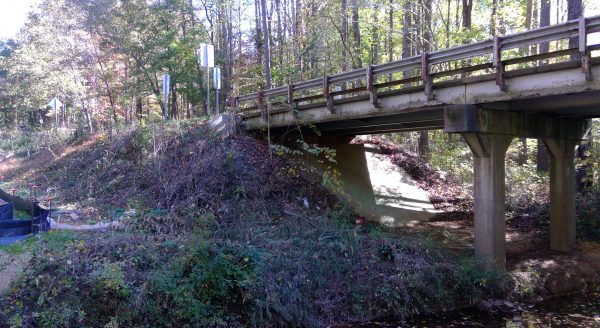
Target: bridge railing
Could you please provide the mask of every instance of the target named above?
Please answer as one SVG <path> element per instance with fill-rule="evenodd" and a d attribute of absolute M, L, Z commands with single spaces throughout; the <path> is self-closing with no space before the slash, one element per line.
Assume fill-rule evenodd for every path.
<path fill-rule="evenodd" d="M 429 101 L 434 99 L 434 89 L 449 86 L 480 81 L 495 80 L 501 91 L 506 91 L 505 78 L 580 66 L 587 79 L 591 80 L 592 51 L 600 49 L 600 44 L 588 45 L 587 39 L 590 34 L 600 32 L 600 15 L 569 21 L 564 23 L 450 48 L 427 52 L 400 60 L 353 70 L 334 75 L 317 78 L 236 97 L 233 106 L 246 117 L 266 116 L 267 114 L 326 106 L 331 112 L 335 111 L 334 104 L 369 99 L 373 106 L 378 106 L 377 99 L 393 95 L 423 91 Z M 555 49 L 550 50 L 549 42 L 556 42 Z"/>

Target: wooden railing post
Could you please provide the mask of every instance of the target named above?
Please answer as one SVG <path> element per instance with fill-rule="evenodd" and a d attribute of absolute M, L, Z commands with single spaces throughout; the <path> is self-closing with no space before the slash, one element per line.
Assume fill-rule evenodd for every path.
<path fill-rule="evenodd" d="M 434 99 L 432 82 L 433 82 L 431 77 L 429 73 L 429 53 L 427 52 L 423 52 L 421 58 L 421 72 L 424 88 L 425 93 L 427 97 L 427 101 L 430 101 Z"/>
<path fill-rule="evenodd" d="M 587 38 L 586 25 L 586 21 L 585 17 L 581 16 L 579 17 L 578 40 L 578 45 L 581 61 L 581 67 L 582 71 L 585 75 L 587 81 L 592 81 L 593 78 L 591 70 L 590 59 L 590 55 L 588 50 L 587 52 Z"/>
<path fill-rule="evenodd" d="M 493 65 L 496 70 L 496 83 L 499 87 L 502 92 L 505 92 L 507 88 L 506 87 L 504 74 L 505 72 L 504 66 L 502 62 L 501 55 L 501 38 L 497 35 L 493 37 Z"/>
<path fill-rule="evenodd" d="M 294 101 L 293 96 L 294 91 L 293 84 L 288 84 L 287 97 L 288 98 L 287 101 L 290 106 Z"/>
<path fill-rule="evenodd" d="M 369 65 L 366 70 L 366 80 L 367 90 L 369 91 L 370 95 L 370 102 L 372 106 L 377 107 L 378 107 L 377 96 L 377 91 L 375 87 L 374 88 L 374 83 L 373 66 Z"/>
<path fill-rule="evenodd" d="M 323 95 L 325 99 L 326 97 L 327 107 L 330 112 L 330 113 L 334 113 L 334 108 L 333 97 L 330 93 L 329 86 L 329 78 L 328 76 L 324 76 L 323 81 Z"/>
<path fill-rule="evenodd" d="M 267 116 L 268 114 L 264 105 L 264 92 L 263 90 L 259 90 L 257 94 L 257 105 L 260 110 L 262 114 L 262 118 L 266 121 L 268 117 Z"/>
<path fill-rule="evenodd" d="M 297 110 L 296 109 L 296 103 L 294 99 L 294 85 L 290 83 L 289 85 L 288 83 L 287 98 L 287 102 L 291 111 Z"/>

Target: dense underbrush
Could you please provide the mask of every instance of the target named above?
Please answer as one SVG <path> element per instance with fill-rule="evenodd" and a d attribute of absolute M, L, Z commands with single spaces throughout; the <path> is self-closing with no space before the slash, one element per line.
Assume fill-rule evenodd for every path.
<path fill-rule="evenodd" d="M 193 327 L 249 325 L 254 326 L 326 326 L 338 323 L 363 322 L 382 317 L 406 318 L 414 314 L 441 311 L 472 304 L 502 292 L 506 281 L 500 273 L 478 271 L 478 260 L 468 255 L 449 254 L 441 245 L 422 235 L 390 232 L 379 226 L 355 224 L 356 215 L 321 186 L 320 177 L 310 173 L 301 163 L 276 157 L 269 161 L 267 145 L 247 137 L 219 139 L 204 126 L 192 122 L 161 127 L 140 127 L 126 131 L 110 141 L 100 139 L 91 145 L 54 161 L 38 173 L 48 178 L 48 184 L 57 188 L 63 200 L 96 207 L 135 208 L 135 214 L 125 218 L 123 231 L 83 236 L 60 249 L 38 245 L 28 268 L 9 296 L 1 300 L 0 326 L 49 327 L 89 326 L 94 327 Z"/>

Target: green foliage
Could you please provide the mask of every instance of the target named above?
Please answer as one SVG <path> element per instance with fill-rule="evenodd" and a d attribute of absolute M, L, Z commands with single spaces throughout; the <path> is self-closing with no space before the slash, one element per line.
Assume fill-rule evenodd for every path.
<path fill-rule="evenodd" d="M 58 149 L 78 142 L 79 140 L 71 131 L 65 130 L 54 130 L 28 131 L 21 130 L 17 131 L 13 131 L 0 133 L 0 150 L 7 152 L 11 152 L 18 156 L 24 157 L 32 155 L 41 150 L 50 149 Z"/>
<path fill-rule="evenodd" d="M 600 210 L 597 205 L 600 204 L 600 190 L 596 188 L 581 194 L 578 194 L 576 202 L 577 206 L 577 237 L 585 241 L 591 241 L 600 242 Z"/>
<path fill-rule="evenodd" d="M 195 245 L 183 255 L 166 268 L 157 272 L 149 281 L 148 290 L 152 297 L 145 309 L 145 315 L 154 318 L 154 324 L 184 326 L 207 326 L 219 324 L 226 324 L 228 317 L 233 317 L 235 313 L 242 313 L 247 312 L 252 303 L 248 298 L 247 289 L 255 279 L 253 268 L 259 259 L 255 251 L 238 244 L 227 243 L 222 246 L 210 245 L 204 241 Z"/>
<path fill-rule="evenodd" d="M 0 327 L 6 322 L 29 324 L 33 322 L 42 327 L 170 326 L 175 327 L 218 326 L 298 326 L 321 327 L 341 319 L 346 322 L 363 321 L 385 316 L 405 318 L 413 314 L 452 309 L 503 291 L 502 277 L 478 275 L 474 258 L 449 254 L 441 244 L 420 235 L 407 235 L 379 227 L 356 226 L 356 213 L 335 200 L 322 186 L 322 175 L 304 171 L 297 161 L 276 157 L 270 162 L 265 161 L 268 150 L 266 145 L 249 138 L 219 140 L 209 135 L 201 128 L 170 123 L 154 130 L 152 125 L 129 130 L 59 160 L 43 171 L 50 179 L 62 184 L 65 194 L 81 197 L 93 204 L 111 204 L 106 210 L 109 216 L 124 216 L 123 227 L 126 231 L 69 237 L 48 233 L 43 241 L 34 239 L 33 259 L 11 295 L 0 300 L 5 313 L 0 313 Z M 305 145 L 310 150 L 326 165 L 336 155 L 329 149 Z M 148 131 L 156 131 L 151 143 L 158 150 L 149 152 Z M 104 189 L 99 180 L 111 182 L 111 187 Z M 125 215 L 125 209 L 135 209 L 135 214 Z M 287 148 L 276 147 L 286 154 Z M 63 172 L 74 172 L 71 178 Z"/>

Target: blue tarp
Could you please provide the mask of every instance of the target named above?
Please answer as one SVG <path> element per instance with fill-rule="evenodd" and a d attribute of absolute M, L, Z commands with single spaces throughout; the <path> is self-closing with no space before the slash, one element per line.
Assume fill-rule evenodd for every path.
<path fill-rule="evenodd" d="M 0 244 L 7 244 L 24 238 L 28 235 L 50 230 L 48 218 L 49 211 L 45 210 L 31 220 L 13 220 L 13 205 L 9 204 L 0 207 Z"/>
<path fill-rule="evenodd" d="M 29 237 L 29 235 L 22 235 L 24 236 L 20 236 L 8 237 L 0 238 L 0 246 L 8 245 L 13 243 L 19 241 L 23 240 Z"/>
<path fill-rule="evenodd" d="M 1 206 L 0 207 L 0 222 L 2 221 L 9 220 L 13 220 L 13 212 L 14 207 L 13 204 L 6 204 Z"/>

